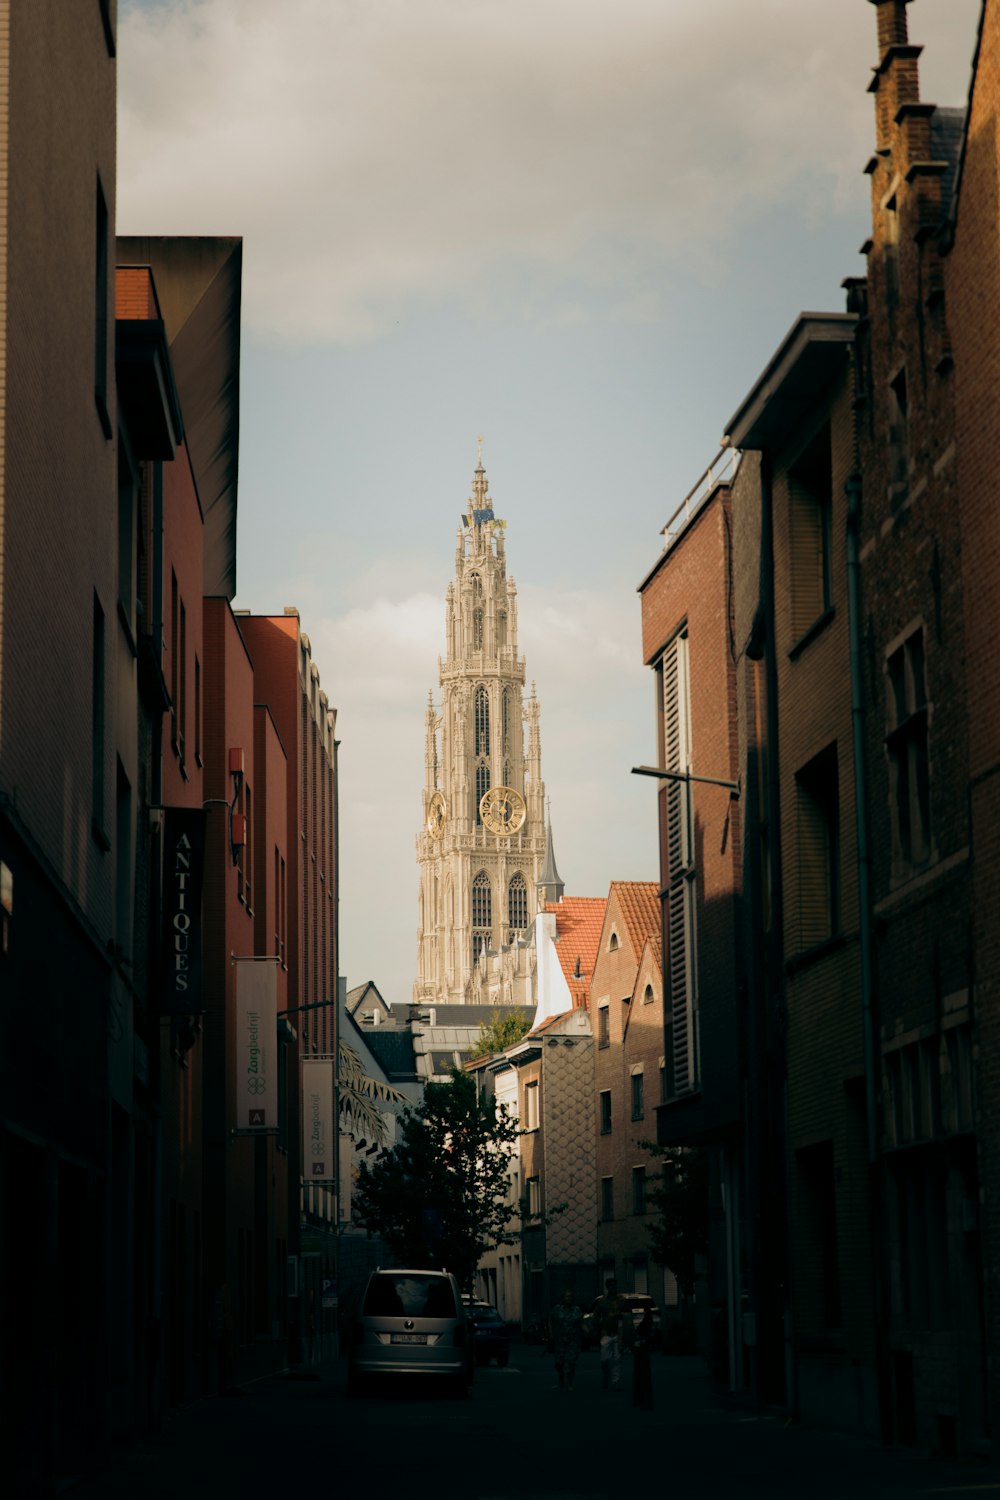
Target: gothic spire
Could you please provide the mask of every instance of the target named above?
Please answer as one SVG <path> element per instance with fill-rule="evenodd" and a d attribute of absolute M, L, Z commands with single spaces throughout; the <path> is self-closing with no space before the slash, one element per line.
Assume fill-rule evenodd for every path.
<path fill-rule="evenodd" d="M 539 895 L 539 904 L 561 901 L 564 893 L 564 885 L 558 873 L 555 861 L 550 808 L 546 828 L 546 849 L 543 869 L 537 884 Z"/>

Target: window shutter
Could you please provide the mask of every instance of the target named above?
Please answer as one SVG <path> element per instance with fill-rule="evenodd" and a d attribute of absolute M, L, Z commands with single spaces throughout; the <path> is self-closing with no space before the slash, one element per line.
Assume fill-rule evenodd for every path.
<path fill-rule="evenodd" d="M 671 1075 L 674 1094 L 691 1089 L 696 1079 L 694 928 L 694 890 L 691 840 L 690 783 L 671 779 L 666 785 L 667 827 L 668 996 L 671 1043 Z M 670 644 L 662 658 L 664 746 L 662 762 L 664 769 L 687 772 L 690 768 L 688 637 L 684 630 Z"/>

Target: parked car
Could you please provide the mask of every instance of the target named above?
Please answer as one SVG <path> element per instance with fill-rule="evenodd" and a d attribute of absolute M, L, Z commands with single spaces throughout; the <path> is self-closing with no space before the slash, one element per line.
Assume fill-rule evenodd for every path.
<path fill-rule="evenodd" d="M 508 1366 L 510 1350 L 510 1331 L 497 1310 L 492 1304 L 480 1301 L 472 1301 L 467 1308 L 473 1331 L 473 1347 L 476 1363 L 485 1365 L 495 1358 L 500 1367 Z"/>
<path fill-rule="evenodd" d="M 661 1315 L 660 1310 L 653 1297 L 647 1294 L 635 1293 L 619 1293 L 619 1299 L 630 1311 L 634 1328 L 638 1326 L 647 1307 L 652 1312 L 653 1328 L 653 1347 L 658 1348 L 661 1344 Z M 593 1349 L 599 1345 L 599 1337 L 594 1314 L 597 1300 L 584 1318 L 584 1332 L 583 1349 Z"/>
<path fill-rule="evenodd" d="M 464 1396 L 472 1382 L 474 1366 L 472 1327 L 462 1302 L 456 1277 L 449 1272 L 420 1269 L 378 1269 L 371 1273 L 352 1332 L 348 1372 L 349 1389 L 356 1395 L 378 1375 L 421 1376 L 437 1381 L 454 1395 Z"/>

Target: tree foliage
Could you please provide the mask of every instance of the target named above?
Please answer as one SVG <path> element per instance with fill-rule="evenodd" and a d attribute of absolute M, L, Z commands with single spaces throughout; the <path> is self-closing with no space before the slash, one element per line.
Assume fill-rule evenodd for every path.
<path fill-rule="evenodd" d="M 354 1199 L 356 1217 L 373 1233 L 378 1234 L 401 1263 L 415 1267 L 446 1268 L 454 1272 L 464 1287 L 470 1287 L 476 1265 L 486 1250 L 515 1240 L 509 1229 L 518 1208 L 508 1201 L 508 1168 L 520 1131 L 505 1107 L 479 1097 L 474 1079 L 456 1070 L 450 1083 L 427 1083 L 422 1104 L 400 1115 L 400 1137 L 394 1148 L 383 1152 L 372 1165 L 361 1164 Z"/>
<path fill-rule="evenodd" d="M 489 1056 L 502 1052 L 522 1039 L 530 1027 L 531 1019 L 528 1015 L 510 1010 L 502 1010 L 491 1021 L 481 1023 L 479 1036 L 468 1050 L 468 1055 L 474 1058 Z"/>
<path fill-rule="evenodd" d="M 651 1238 L 653 1259 L 671 1270 L 685 1295 L 693 1294 L 696 1277 L 696 1258 L 707 1253 L 709 1241 L 709 1153 L 702 1149 L 682 1147 L 662 1147 L 650 1142 L 643 1142 L 643 1147 L 662 1162 L 662 1173 L 658 1185 L 650 1189 L 647 1199 L 658 1216 L 646 1226 Z"/>
<path fill-rule="evenodd" d="M 385 1112 L 379 1105 L 405 1103 L 405 1096 L 390 1085 L 366 1074 L 358 1054 L 342 1039 L 339 1043 L 339 1061 L 338 1082 L 340 1131 L 355 1140 L 360 1136 L 368 1137 L 383 1145 L 387 1135 Z"/>

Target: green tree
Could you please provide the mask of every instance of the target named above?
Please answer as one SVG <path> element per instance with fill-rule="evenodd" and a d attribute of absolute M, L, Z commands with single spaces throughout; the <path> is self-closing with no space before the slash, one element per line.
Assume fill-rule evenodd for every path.
<path fill-rule="evenodd" d="M 645 1140 L 641 1146 L 662 1163 L 660 1183 L 649 1191 L 648 1200 L 658 1217 L 646 1226 L 652 1242 L 652 1254 L 656 1262 L 671 1269 L 685 1295 L 693 1294 L 696 1277 L 696 1258 L 707 1253 L 709 1240 L 709 1153 L 704 1149 L 681 1147 L 662 1147 Z"/>
<path fill-rule="evenodd" d="M 531 1022 L 530 1016 L 511 1010 L 502 1010 L 491 1021 L 481 1023 L 479 1036 L 466 1053 L 473 1058 L 489 1056 L 502 1052 L 522 1039 L 529 1029 Z"/>
<path fill-rule="evenodd" d="M 401 1263 L 416 1267 L 447 1268 L 455 1273 L 463 1287 L 470 1287 L 476 1265 L 486 1250 L 515 1240 L 509 1229 L 518 1208 L 508 1201 L 508 1169 L 520 1132 L 505 1106 L 479 1097 L 474 1079 L 456 1069 L 451 1083 L 427 1083 L 422 1104 L 400 1115 L 400 1137 L 394 1148 L 383 1152 L 372 1165 L 361 1164 L 354 1197 L 355 1216 L 373 1233 L 378 1234 Z"/>
<path fill-rule="evenodd" d="M 383 1146 L 387 1138 L 386 1114 L 380 1105 L 405 1103 L 405 1095 L 389 1085 L 367 1075 L 358 1054 L 343 1039 L 339 1043 L 339 1062 L 338 1085 L 340 1132 L 353 1138 L 368 1137 Z"/>

